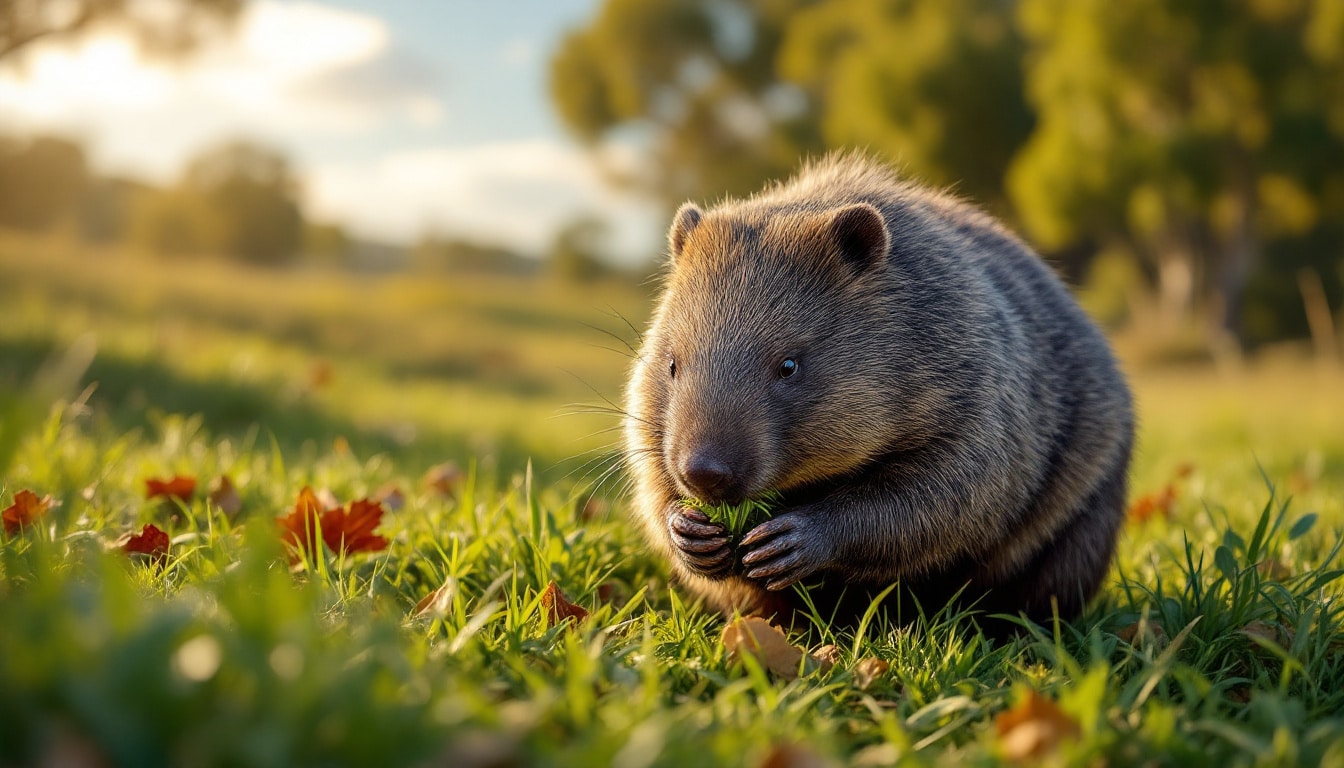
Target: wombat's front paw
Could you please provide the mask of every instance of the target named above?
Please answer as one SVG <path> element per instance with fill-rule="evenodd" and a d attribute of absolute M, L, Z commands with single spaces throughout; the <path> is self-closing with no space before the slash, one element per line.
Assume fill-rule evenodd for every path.
<path fill-rule="evenodd" d="M 765 581 L 765 587 L 770 590 L 781 590 L 830 565 L 832 557 L 831 534 L 824 530 L 816 518 L 799 510 L 781 514 L 760 524 L 747 533 L 740 544 L 740 550 L 745 553 L 742 560 L 748 578 Z"/>
<path fill-rule="evenodd" d="M 722 525 L 712 522 L 700 511 L 684 507 L 678 504 L 671 509 L 668 515 L 668 529 L 675 548 L 682 562 L 694 573 L 711 579 L 721 579 L 727 576 L 733 565 L 733 555 L 727 532 Z"/>

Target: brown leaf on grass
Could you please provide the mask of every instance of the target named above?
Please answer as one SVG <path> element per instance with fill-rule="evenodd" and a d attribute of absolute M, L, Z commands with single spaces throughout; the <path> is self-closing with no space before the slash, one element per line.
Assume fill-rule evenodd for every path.
<path fill-rule="evenodd" d="M 1261 620 L 1254 620 L 1242 627 L 1239 632 L 1253 640 L 1258 639 L 1274 643 L 1282 647 L 1290 646 L 1294 639 L 1292 631 L 1278 624 L 1274 624 Z"/>
<path fill-rule="evenodd" d="M 1257 563 L 1256 567 L 1260 574 L 1272 580 L 1281 582 L 1287 580 L 1293 576 L 1292 570 L 1276 558 L 1272 557 Z"/>
<path fill-rule="evenodd" d="M 170 541 L 169 535 L 152 524 L 145 524 L 139 534 L 130 533 L 124 534 L 117 542 L 116 547 L 128 555 L 142 555 L 161 565 L 166 562 L 169 553 Z"/>
<path fill-rule="evenodd" d="M 46 514 L 52 506 L 52 499 L 49 494 L 40 498 L 30 490 L 25 489 L 17 492 L 14 497 L 14 502 L 0 514 L 5 532 L 8 536 L 17 536 L 24 527 L 31 525 L 38 519 Z"/>
<path fill-rule="evenodd" d="M 1174 485 L 1169 483 L 1161 491 L 1147 494 L 1139 497 L 1132 502 L 1128 511 L 1128 518 L 1135 523 L 1143 523 L 1155 517 L 1169 518 L 1178 494 Z"/>
<path fill-rule="evenodd" d="M 334 368 L 330 362 L 325 360 L 317 360 L 310 367 L 308 375 L 308 388 L 311 392 L 323 389 L 330 385 L 334 379 L 335 373 Z"/>
<path fill-rule="evenodd" d="M 405 507 L 406 497 L 400 487 L 393 482 L 389 482 L 380 487 L 374 495 L 374 500 L 380 503 L 390 512 L 397 512 Z"/>
<path fill-rule="evenodd" d="M 209 503 L 221 511 L 225 516 L 231 520 L 237 517 L 242 507 L 241 498 L 230 478 L 226 475 L 220 475 L 211 482 L 207 496 Z"/>
<path fill-rule="evenodd" d="M 1177 479 L 1187 479 L 1192 475 L 1195 469 L 1195 465 L 1190 461 L 1179 463 L 1175 469 L 1174 474 Z"/>
<path fill-rule="evenodd" d="M 1077 739 L 1080 734 L 1080 727 L 1074 719 L 1062 711 L 1055 702 L 1030 689 L 1026 696 L 1009 709 L 997 715 L 994 721 L 1000 747 L 1007 758 L 1018 761 L 1038 760 L 1056 751 L 1063 742 Z"/>
<path fill-rule="evenodd" d="M 456 463 L 449 461 L 431 467 L 426 473 L 423 479 L 423 484 L 445 496 L 454 496 L 462 480 L 462 472 Z"/>
<path fill-rule="evenodd" d="M 168 500 L 174 499 L 184 502 L 188 502 L 194 494 L 197 482 L 195 477 L 183 475 L 176 475 L 169 479 L 150 478 L 145 481 L 147 499 L 162 498 Z"/>
<path fill-rule="evenodd" d="M 766 669 L 783 679 L 791 680 L 797 677 L 803 654 L 802 650 L 790 644 L 782 631 L 759 617 L 743 617 L 735 620 L 725 627 L 722 637 L 722 643 L 732 656 L 737 657 L 744 655 L 752 656 Z"/>
<path fill-rule="evenodd" d="M 759 764 L 759 768 L 829 768 L 834 764 L 804 745 L 793 743 L 777 743 Z"/>
<path fill-rule="evenodd" d="M 439 615 L 444 615 L 457 590 L 457 580 L 450 576 L 442 585 L 418 601 L 412 610 L 412 617 L 417 618 L 430 614 Z"/>
<path fill-rule="evenodd" d="M 315 558 L 321 554 L 317 534 L 321 514 L 325 509 L 311 488 L 306 485 L 300 492 L 295 505 L 288 515 L 276 519 L 282 539 L 290 548 L 290 559 L 293 564 L 303 558 L 301 553 L 306 552 L 309 557 Z"/>
<path fill-rule="evenodd" d="M 1117 637 L 1133 646 L 1141 648 L 1150 647 L 1157 649 L 1165 648 L 1169 640 L 1163 628 L 1159 625 L 1149 622 L 1137 621 L 1118 629 L 1115 633 Z"/>
<path fill-rule="evenodd" d="M 552 580 L 541 595 L 541 603 L 548 627 L 553 627 L 572 618 L 575 624 L 580 623 L 586 619 L 589 613 L 586 609 L 570 601 L 558 587 Z"/>
<path fill-rule="evenodd" d="M 841 663 L 843 658 L 843 654 L 840 648 L 833 644 L 827 644 L 822 646 L 810 655 L 817 662 L 819 670 L 824 673 L 830 670 Z"/>
<path fill-rule="evenodd" d="M 854 670 L 854 678 L 856 683 L 861 690 L 865 690 L 874 682 L 886 673 L 890 668 L 890 663 L 874 657 L 867 657 L 858 662 Z"/>
<path fill-rule="evenodd" d="M 380 523 L 384 511 L 380 503 L 367 499 L 360 499 L 351 503 L 349 510 L 339 507 L 325 511 L 320 517 L 322 537 L 327 546 L 334 552 L 344 555 L 360 552 L 371 552 L 385 550 L 389 543 L 384 537 L 372 534 Z"/>

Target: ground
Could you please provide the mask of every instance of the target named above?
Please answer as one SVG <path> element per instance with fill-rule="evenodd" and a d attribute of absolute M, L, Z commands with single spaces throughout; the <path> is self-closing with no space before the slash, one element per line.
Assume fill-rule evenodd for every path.
<path fill-rule="evenodd" d="M 649 765 L 984 764 L 1039 759 L 1067 764 L 1344 764 L 1344 663 L 1339 553 L 1344 501 L 1344 375 L 1289 353 L 1265 353 L 1235 366 L 1130 369 L 1141 417 L 1132 513 L 1103 593 L 1081 620 L 988 644 L 964 617 L 936 614 L 908 629 L 874 623 L 853 634 L 818 626 L 788 635 L 787 645 L 839 659 L 829 671 L 806 659 L 792 673 L 724 649 L 724 620 L 685 602 L 629 523 L 618 474 L 599 484 L 611 460 L 613 416 L 629 352 L 647 313 L 651 286 L 464 275 L 379 276 L 165 261 L 9 237 L 0 243 L 0 508 L 51 496 L 50 507 L 0 537 L 0 764 L 157 765 Z M 192 492 L 147 498 L 147 480 L 195 479 Z M 545 590 L 553 583 L 588 616 L 561 620 Z M 166 550 L 151 538 L 125 541 L 151 524 L 167 534 Z M 236 488 L 236 499 L 209 487 L 223 476 Z M 311 518 L 299 500 L 304 487 L 313 489 Z"/>

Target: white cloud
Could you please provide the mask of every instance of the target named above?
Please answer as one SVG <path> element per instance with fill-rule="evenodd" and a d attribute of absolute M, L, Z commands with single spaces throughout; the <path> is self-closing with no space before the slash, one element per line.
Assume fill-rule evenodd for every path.
<path fill-rule="evenodd" d="M 390 48 L 391 35 L 383 19 L 309 2 L 292 3 L 263 0 L 248 4 L 234 34 L 212 40 L 185 62 L 169 63 L 142 58 L 125 32 L 108 30 L 71 45 L 37 44 L 18 65 L 0 69 L 0 122 L 30 130 L 56 130 L 96 137 L 95 156 L 111 167 L 161 178 L 176 172 L 185 155 L 230 133 L 299 142 L 313 137 L 358 135 L 395 121 L 424 127 L 442 119 L 443 108 L 434 92 L 434 73 L 422 71 L 398 87 L 377 87 L 416 66 L 405 53 Z M 358 84 L 357 88 L 340 88 L 342 82 Z"/>
<path fill-rule="evenodd" d="M 442 147 L 395 152 L 372 163 L 313 169 L 308 178 L 309 198 L 314 215 L 348 222 L 355 231 L 374 236 L 407 240 L 425 233 L 446 233 L 505 243 L 530 252 L 542 252 L 559 227 L 579 215 L 595 215 L 607 220 L 612 229 L 611 257 L 628 260 L 643 258 L 656 249 L 660 215 L 654 206 L 611 188 L 581 149 L 562 142 L 540 139 L 459 147 Z"/>

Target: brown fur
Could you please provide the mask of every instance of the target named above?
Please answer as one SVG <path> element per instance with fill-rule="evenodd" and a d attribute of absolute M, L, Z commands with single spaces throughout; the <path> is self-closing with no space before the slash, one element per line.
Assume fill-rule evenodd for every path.
<path fill-rule="evenodd" d="M 689 203 L 678 212 L 668 238 L 673 265 L 627 389 L 626 450 L 635 483 L 635 512 L 650 542 L 671 562 L 678 579 L 721 610 L 791 617 L 801 604 L 790 584 L 805 583 L 823 615 L 850 622 L 883 587 L 900 580 L 893 606 L 903 615 L 911 597 L 933 612 L 957 593 L 983 610 L 1049 618 L 1053 600 L 1064 618 L 1075 617 L 1096 590 L 1109 565 L 1123 509 L 1133 427 L 1129 392 L 1103 337 L 1040 258 L 992 218 L 948 196 L 899 180 L 889 170 L 857 156 L 833 156 L 748 200 L 729 201 L 703 212 Z M 773 491 L 784 493 L 784 507 L 738 542 L 679 502 L 686 496 L 732 501 Z M 782 379 L 785 358 L 796 362 L 795 374 Z"/>

